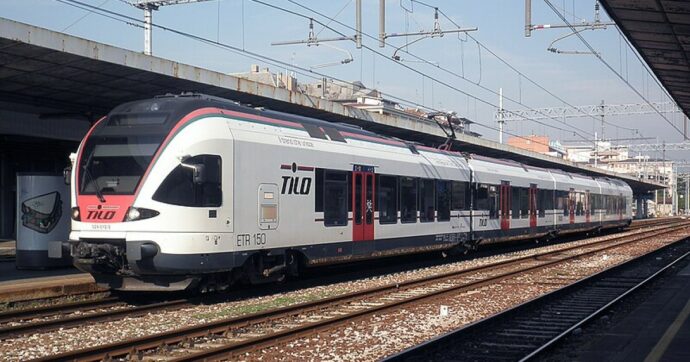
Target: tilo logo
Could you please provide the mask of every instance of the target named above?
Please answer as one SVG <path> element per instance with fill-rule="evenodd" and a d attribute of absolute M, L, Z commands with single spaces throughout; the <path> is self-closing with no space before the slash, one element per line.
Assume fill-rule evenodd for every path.
<path fill-rule="evenodd" d="M 88 207 L 86 218 L 88 220 L 109 220 L 113 219 L 119 206 L 106 206 L 100 207 L 102 205 L 94 206 L 93 205 Z"/>
<path fill-rule="evenodd" d="M 309 195 L 312 179 L 307 177 L 299 178 L 301 177 L 282 176 L 283 183 L 282 184 L 281 194 Z"/>

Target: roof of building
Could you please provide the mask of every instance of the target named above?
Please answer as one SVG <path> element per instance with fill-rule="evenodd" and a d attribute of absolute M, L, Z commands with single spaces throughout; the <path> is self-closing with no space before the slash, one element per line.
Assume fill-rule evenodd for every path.
<path fill-rule="evenodd" d="M 375 113 L 278 87 L 259 83 L 229 75 L 99 43 L 6 19 L 0 18 L 0 105 L 0 109 L 26 112 L 35 114 L 86 117 L 93 121 L 121 103 L 168 93 L 197 92 L 225 98 L 278 111 L 361 126 L 370 131 L 433 146 L 444 142 L 447 136 L 433 121 L 412 117 L 400 117 Z M 454 149 L 499 158 L 512 159 L 523 163 L 546 168 L 557 168 L 571 172 L 621 179 L 629 183 L 637 193 L 665 187 L 659 184 L 643 182 L 635 178 L 591 167 L 582 167 L 575 163 L 464 134 L 457 134 Z"/>

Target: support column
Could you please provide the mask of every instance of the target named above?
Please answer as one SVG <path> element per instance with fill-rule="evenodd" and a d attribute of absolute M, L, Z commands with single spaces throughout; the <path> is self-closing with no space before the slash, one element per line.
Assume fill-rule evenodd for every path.
<path fill-rule="evenodd" d="M 685 178 L 685 215 L 690 215 L 690 191 L 687 186 L 690 186 L 690 176 L 689 176 Z"/>
<path fill-rule="evenodd" d="M 644 215 L 644 211 L 645 197 L 641 195 L 638 195 L 635 200 L 636 204 L 636 213 L 634 217 L 636 219 L 641 219 L 645 217 Z"/>

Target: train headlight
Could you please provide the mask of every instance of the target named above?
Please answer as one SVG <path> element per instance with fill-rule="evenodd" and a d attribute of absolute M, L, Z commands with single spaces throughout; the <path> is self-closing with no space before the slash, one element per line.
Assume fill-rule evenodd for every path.
<path fill-rule="evenodd" d="M 71 210 L 71 216 L 72 220 L 77 221 L 81 221 L 80 212 L 80 211 L 79 207 L 73 207 Z"/>
<path fill-rule="evenodd" d="M 125 222 L 129 221 L 133 221 L 146 219 L 154 217 L 160 214 L 159 212 L 154 210 L 142 208 L 130 207 L 126 213 Z"/>

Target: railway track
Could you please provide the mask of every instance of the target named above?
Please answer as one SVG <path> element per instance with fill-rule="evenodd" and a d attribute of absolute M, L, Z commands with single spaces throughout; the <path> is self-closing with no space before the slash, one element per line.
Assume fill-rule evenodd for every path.
<path fill-rule="evenodd" d="M 506 311 L 502 312 L 399 353 L 386 359 L 387 362 L 408 361 L 446 360 L 459 358 L 473 360 L 495 360 L 528 361 L 540 356 L 563 340 L 573 332 L 617 305 L 622 300 L 653 281 L 666 271 L 690 257 L 690 242 L 685 238 L 683 243 L 670 245 L 599 273 Z"/>
<path fill-rule="evenodd" d="M 683 219 L 671 217 L 667 218 L 653 219 L 645 219 L 633 221 L 631 225 L 626 230 L 634 230 L 651 227 L 665 225 L 669 225 L 678 222 Z"/>
<path fill-rule="evenodd" d="M 67 328 L 80 326 L 89 323 L 101 322 L 139 316 L 151 312 L 165 310 L 180 309 L 192 305 L 189 299 L 182 299 L 137 305 L 133 305 L 116 297 L 111 297 L 100 300 L 76 302 L 41 308 L 37 308 L 14 311 L 0 314 L 0 341 L 21 335 L 45 332 L 61 328 Z"/>
<path fill-rule="evenodd" d="M 556 251 L 544 252 L 435 276 L 356 292 L 320 300 L 217 321 L 91 348 L 56 355 L 39 360 L 83 360 L 120 359 L 167 359 L 192 360 L 230 358 L 234 355 L 265 348 L 342 324 L 367 317 L 375 313 L 379 313 L 479 288 L 522 274 L 640 241 L 650 237 L 673 233 L 690 228 L 690 223 L 683 221 L 680 225 L 662 226 L 630 234 L 611 237 L 585 244 L 562 248 Z"/>
<path fill-rule="evenodd" d="M 13 310 L 5 312 L 0 312 L 0 340 L 10 338 L 19 334 L 29 332 L 49 331 L 53 328 L 77 325 L 81 322 L 85 323 L 116 319 L 128 315 L 126 309 L 130 303 L 113 296 L 104 298 L 56 304 L 50 304 L 44 306 Z M 671 224 L 678 221 L 678 219 L 662 219 L 658 220 L 644 220 L 633 223 L 628 230 L 634 230 Z M 179 306 L 185 307 L 184 299 L 163 304 L 155 304 L 162 308 Z M 139 311 L 148 312 L 152 307 L 144 306 L 130 311 L 135 315 Z M 113 309 L 121 309 L 116 312 L 110 311 Z M 64 326 L 59 322 L 64 320 Z"/>

